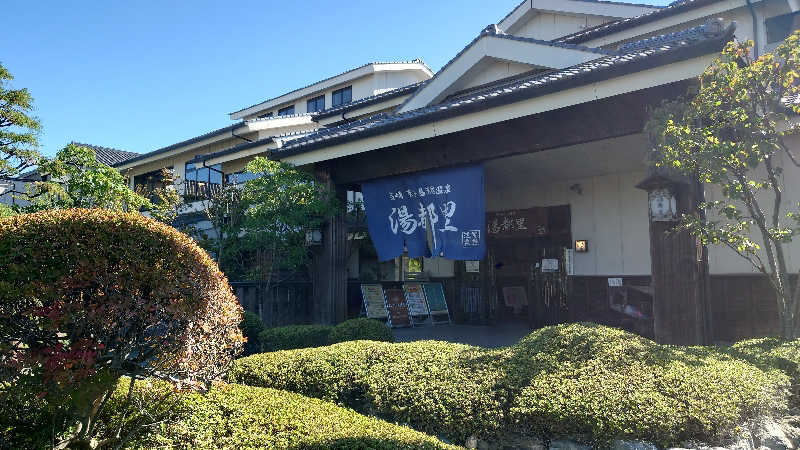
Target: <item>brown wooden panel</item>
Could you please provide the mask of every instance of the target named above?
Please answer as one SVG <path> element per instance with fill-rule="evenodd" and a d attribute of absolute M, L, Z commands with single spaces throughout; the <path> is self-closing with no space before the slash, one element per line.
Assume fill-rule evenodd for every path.
<path fill-rule="evenodd" d="M 766 277 L 758 275 L 715 275 L 710 277 L 711 291 L 711 319 L 714 331 L 713 338 L 715 342 L 733 342 L 751 337 L 776 336 L 780 334 L 777 305 L 775 296 Z"/>

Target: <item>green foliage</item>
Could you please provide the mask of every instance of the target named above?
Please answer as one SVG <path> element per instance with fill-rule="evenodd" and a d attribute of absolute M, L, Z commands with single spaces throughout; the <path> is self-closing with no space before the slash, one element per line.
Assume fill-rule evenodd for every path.
<path fill-rule="evenodd" d="M 8 84 L 13 78 L 10 72 L 0 64 L 0 178 L 10 178 L 17 175 L 22 171 L 39 163 L 40 157 L 38 150 L 38 138 L 41 128 L 38 118 L 31 116 L 33 109 L 33 99 L 27 89 L 12 89 Z"/>
<path fill-rule="evenodd" d="M 200 388 L 223 373 L 232 359 L 240 350 L 243 339 L 238 328 L 241 318 L 241 309 L 224 276 L 210 258 L 187 236 L 170 227 L 137 214 L 126 214 L 97 209 L 70 209 L 20 215 L 0 220 L 0 348 L 1 399 L 21 383 L 37 386 L 35 393 L 54 407 L 64 406 L 64 414 L 80 422 L 81 439 L 91 430 L 91 419 L 99 404 L 120 375 L 151 376 L 177 381 L 186 386 Z"/>
<path fill-rule="evenodd" d="M 259 341 L 261 345 L 261 351 L 266 352 L 323 346 L 328 344 L 328 338 L 333 328 L 332 326 L 320 325 L 292 325 L 280 327 L 268 328 L 259 334 Z"/>
<path fill-rule="evenodd" d="M 265 329 L 263 322 L 257 314 L 250 312 L 244 312 L 242 321 L 239 326 L 239 327 L 247 341 L 244 346 L 243 356 L 247 356 L 252 354 L 259 353 L 261 350 L 260 335 Z"/>
<path fill-rule="evenodd" d="M 206 449 L 229 448 L 258 449 L 297 449 L 386 450 L 402 448 L 407 449 L 456 449 L 431 437 L 402 426 L 390 424 L 317 399 L 310 399 L 296 394 L 270 389 L 231 384 L 214 386 L 206 395 L 195 393 L 178 393 L 174 402 L 162 403 L 158 401 L 169 388 L 159 382 L 139 382 L 140 387 L 134 390 L 134 402 L 144 404 L 142 415 L 163 418 L 164 422 L 148 433 L 139 435 L 129 442 L 129 448 L 189 448 Z M 118 389 L 104 418 L 105 422 L 116 422 L 121 416 L 120 406 L 125 403 L 128 382 L 123 382 Z M 136 416 L 126 419 L 129 423 L 137 420 Z"/>
<path fill-rule="evenodd" d="M 331 344 L 348 341 L 361 340 L 366 340 L 392 342 L 393 338 L 390 328 L 384 323 L 377 320 L 365 318 L 356 318 L 345 321 L 339 324 L 334 327 L 328 338 L 328 342 Z"/>
<path fill-rule="evenodd" d="M 228 375 L 229 381 L 292 391 L 339 403 L 365 413 L 373 413 L 386 420 L 406 423 L 419 430 L 461 441 L 472 435 L 489 438 L 509 429 L 545 438 L 571 437 L 604 447 L 613 438 L 640 438 L 668 447 L 688 438 L 713 443 L 735 432 L 738 424 L 784 405 L 788 377 L 780 371 L 760 368 L 717 349 L 663 346 L 625 331 L 589 324 L 574 324 L 539 329 L 510 348 L 488 349 L 435 341 L 395 344 L 361 341 L 336 344 L 327 347 L 260 354 L 237 360 Z"/>
<path fill-rule="evenodd" d="M 753 42 L 731 42 L 699 78 L 700 84 L 698 93 L 666 102 L 654 111 L 646 127 L 653 144 L 653 162 L 665 172 L 683 175 L 697 182 L 716 185 L 723 198 L 700 205 L 707 212 L 689 211 L 682 216 L 682 226 L 700 238 L 705 245 L 720 245 L 728 247 L 751 264 L 753 268 L 768 276 L 778 300 L 782 331 L 784 338 L 800 337 L 800 318 L 793 317 L 798 293 L 793 291 L 787 270 L 785 250 L 800 229 L 797 199 L 784 199 L 784 166 L 798 168 L 800 163 L 787 142 L 786 137 L 800 134 L 800 125 L 789 119 L 789 112 L 800 113 L 800 104 L 783 102 L 800 94 L 800 30 L 789 37 L 772 53 L 767 53 L 756 59 L 751 58 Z"/>
<path fill-rule="evenodd" d="M 791 383 L 791 391 L 790 406 L 800 407 L 800 339 L 785 341 L 774 338 L 759 338 L 739 342 L 727 349 L 729 353 L 736 357 L 747 361 L 765 370 L 778 370 L 789 375 Z"/>
<path fill-rule="evenodd" d="M 34 185 L 33 190 L 26 195 L 31 204 L 24 208 L 27 212 L 32 212 L 50 209 L 83 208 L 100 208 L 118 211 L 135 211 L 144 206 L 148 207 L 152 206 L 149 200 L 139 195 L 130 188 L 127 179 L 116 169 L 96 161 L 94 150 L 74 144 L 70 144 L 56 154 L 55 160 L 42 160 L 38 170 L 49 175 L 52 181 L 38 182 Z"/>
<path fill-rule="evenodd" d="M 9 217 L 15 215 L 17 213 L 13 208 L 6 204 L 2 203 L 0 203 L 0 218 Z"/>

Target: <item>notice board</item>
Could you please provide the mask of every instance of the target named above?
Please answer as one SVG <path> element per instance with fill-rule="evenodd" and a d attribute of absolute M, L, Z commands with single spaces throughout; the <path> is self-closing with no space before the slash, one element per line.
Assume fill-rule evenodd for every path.
<path fill-rule="evenodd" d="M 405 296 L 409 311 L 412 316 L 428 316 L 429 312 L 428 307 L 421 283 L 406 283 L 404 286 Z"/>
<path fill-rule="evenodd" d="M 431 314 L 443 314 L 448 313 L 448 310 L 443 289 L 441 283 L 424 283 L 423 288 Z"/>
<path fill-rule="evenodd" d="M 401 327 L 411 327 L 411 321 L 407 304 L 405 298 L 403 290 L 395 288 L 385 290 L 386 305 L 388 309 L 389 325 L 394 328 Z"/>
<path fill-rule="evenodd" d="M 380 284 L 361 284 L 361 290 L 366 312 L 366 317 L 377 319 L 387 319 L 387 311 L 384 296 L 383 289 Z"/>

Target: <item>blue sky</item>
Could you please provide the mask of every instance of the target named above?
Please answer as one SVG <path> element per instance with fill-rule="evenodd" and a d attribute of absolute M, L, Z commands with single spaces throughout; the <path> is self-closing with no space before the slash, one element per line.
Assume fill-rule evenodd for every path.
<path fill-rule="evenodd" d="M 351 0 L 339 2 L 320 0 L 293 1 L 270 0 L 225 2 L 221 1 L 35 2 L 27 0 L 3 0 L 4 28 L 0 43 L 0 62 L 16 77 L 11 86 L 28 88 L 35 98 L 36 114 L 43 121 L 42 152 L 51 155 L 72 140 L 144 153 L 229 124 L 227 113 L 371 61 L 423 59 L 435 72 L 489 24 L 500 21 L 520 0 Z M 664 5 L 669 0 L 637 0 L 646 3 Z"/>

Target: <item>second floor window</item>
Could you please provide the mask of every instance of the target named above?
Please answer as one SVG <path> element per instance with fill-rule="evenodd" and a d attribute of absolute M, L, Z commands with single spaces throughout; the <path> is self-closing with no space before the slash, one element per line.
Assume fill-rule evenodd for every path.
<path fill-rule="evenodd" d="M 334 107 L 351 102 L 352 100 L 352 85 L 344 88 L 333 91 L 332 96 L 332 106 Z"/>
<path fill-rule="evenodd" d="M 292 105 L 278 110 L 278 116 L 291 115 L 295 114 L 295 110 L 294 105 Z"/>
<path fill-rule="evenodd" d="M 325 100 L 324 95 L 320 95 L 322 96 L 315 97 L 307 101 L 307 111 L 309 113 L 323 110 L 325 107 Z"/>
<path fill-rule="evenodd" d="M 196 165 L 188 162 L 185 167 L 185 196 L 190 200 L 209 199 L 221 189 L 223 184 L 223 176 L 220 164 L 212 166 L 204 167 L 201 165 Z"/>

